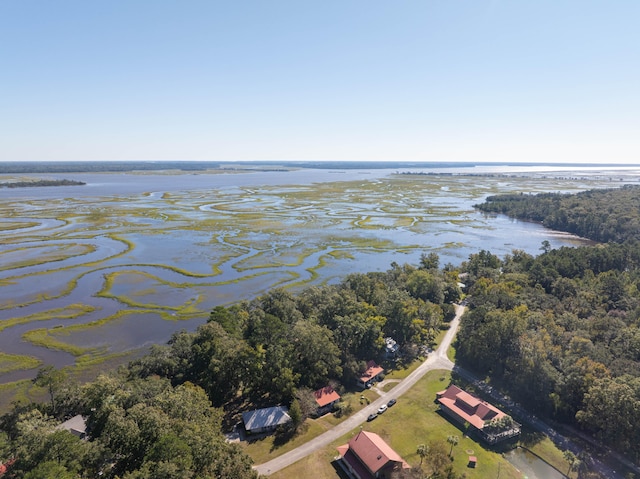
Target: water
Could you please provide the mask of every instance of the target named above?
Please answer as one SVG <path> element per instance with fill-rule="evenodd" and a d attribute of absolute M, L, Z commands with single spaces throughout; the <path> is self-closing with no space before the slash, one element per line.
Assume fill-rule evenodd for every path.
<path fill-rule="evenodd" d="M 418 264 L 421 253 L 437 252 L 442 264 L 458 265 L 483 248 L 502 257 L 516 248 L 537 255 L 544 240 L 554 247 L 583 245 L 591 242 L 533 224 L 479 213 L 472 207 L 491 194 L 515 192 L 573 191 L 618 185 L 622 174 L 625 182 L 637 182 L 636 170 L 570 172 L 524 171 L 519 166 L 497 172 L 486 166 L 487 176 L 456 176 L 472 170 L 447 168 L 445 176 L 423 169 L 428 175 L 393 175 L 397 170 L 348 170 L 339 174 L 325 169 L 269 172 L 184 174 L 66 174 L 57 176 L 87 182 L 86 186 L 9 189 L 0 188 L 0 352 L 29 355 L 60 367 L 73 364 L 76 358 L 57 347 L 49 350 L 23 339 L 24 333 L 45 327 L 49 341 L 86 348 L 85 355 L 109 355 L 166 341 L 171 333 L 182 328 L 192 330 L 204 322 L 212 307 L 254 297 L 278 285 L 298 290 L 308 286 L 337 282 L 348 273 L 387 270 L 392 262 Z M 0 383 L 33 376 L 34 371 L 0 372 Z M 89 306 L 93 309 L 77 316 L 59 313 L 71 305 Z"/>
<path fill-rule="evenodd" d="M 522 473 L 522 477 L 528 479 L 565 479 L 566 476 L 556 470 L 533 454 L 522 448 L 517 448 L 505 454 L 507 460 Z"/>

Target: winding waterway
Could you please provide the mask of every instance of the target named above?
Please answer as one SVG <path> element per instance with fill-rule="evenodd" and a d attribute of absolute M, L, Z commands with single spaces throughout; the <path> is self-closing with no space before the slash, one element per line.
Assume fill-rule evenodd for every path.
<path fill-rule="evenodd" d="M 21 367 L 20 357 L 28 356 L 62 368 L 81 361 L 96 363 L 136 353 L 154 343 L 163 343 L 178 329 L 192 330 L 205 321 L 212 307 L 254 297 L 276 286 L 296 289 L 339 281 L 348 273 L 386 270 L 392 262 L 417 264 L 422 253 L 437 252 L 442 264 L 458 265 L 483 248 L 502 257 L 516 249 L 538 255 L 543 240 L 555 247 L 588 244 L 585 240 L 501 216 L 484 216 L 472 207 L 489 195 L 514 192 L 574 191 L 611 186 L 613 182 L 638 182 L 634 172 L 587 171 L 581 175 L 560 171 L 489 170 L 463 170 L 403 171 L 378 169 L 338 171 L 320 170 L 220 173 L 68 174 L 63 177 L 85 182 L 86 186 L 0 189 L 0 352 L 0 383 L 33 377 L 35 370 Z"/>

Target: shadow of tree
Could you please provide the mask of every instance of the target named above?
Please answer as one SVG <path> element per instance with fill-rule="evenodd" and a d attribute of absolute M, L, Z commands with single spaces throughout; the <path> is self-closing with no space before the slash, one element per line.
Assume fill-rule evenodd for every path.
<path fill-rule="evenodd" d="M 544 433 L 530 429 L 524 426 L 521 433 L 519 442 L 524 446 L 529 448 L 537 444 L 543 440 L 546 436 Z"/>
<path fill-rule="evenodd" d="M 305 433 L 309 426 L 305 422 L 297 428 L 292 427 L 288 425 L 283 427 L 279 427 L 275 432 L 273 442 L 270 452 L 272 452 L 281 447 L 285 445 L 296 437 Z"/>

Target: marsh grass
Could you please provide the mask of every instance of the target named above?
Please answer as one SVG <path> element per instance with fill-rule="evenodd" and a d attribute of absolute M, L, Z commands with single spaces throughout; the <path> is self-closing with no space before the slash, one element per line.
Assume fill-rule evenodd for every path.
<path fill-rule="evenodd" d="M 45 245 L 32 246 L 19 248 L 5 251 L 0 255 L 3 259 L 2 266 L 0 266 L 0 271 L 3 271 L 64 261 L 70 258 L 82 256 L 96 251 L 97 248 L 93 245 L 71 244 L 57 244 L 55 248 Z M 12 261 L 11 256 L 18 256 L 22 253 L 32 251 L 30 250 L 40 250 L 37 258 L 23 259 L 17 258 Z M 80 251 L 73 252 L 74 248 Z"/>
<path fill-rule="evenodd" d="M 85 331 L 95 329 L 109 322 L 124 318 L 129 315 L 144 314 L 149 313 L 158 314 L 163 320 L 172 320 L 176 318 L 169 313 L 165 311 L 154 309 L 149 309 L 145 310 L 120 310 L 114 314 L 104 318 L 85 324 L 76 324 L 68 326 L 61 326 L 48 329 L 46 328 L 40 328 L 25 332 L 22 337 L 26 340 L 34 344 L 50 349 L 64 351 L 76 356 L 91 355 L 95 360 L 99 355 L 110 356 L 106 347 L 89 348 L 76 345 L 66 342 L 61 338 L 69 338 L 73 332 Z"/>
<path fill-rule="evenodd" d="M 85 348 L 69 344 L 59 340 L 53 337 L 53 333 L 58 329 L 63 329 L 61 328 L 48 329 L 46 328 L 41 328 L 35 329 L 23 333 L 22 338 L 27 341 L 33 344 L 51 349 L 67 352 L 75 356 L 80 356 L 93 350 L 90 348 Z"/>
<path fill-rule="evenodd" d="M 380 179 L 284 186 L 237 187 L 231 191 L 220 189 L 98 198 L 63 198 L 51 200 L 3 201 L 0 205 L 0 213 L 10 221 L 0 224 L 0 243 L 17 254 L 24 245 L 38 242 L 49 248 L 56 247 L 48 241 L 67 241 L 77 245 L 49 251 L 40 257 L 2 263 L 0 285 L 8 286 L 7 291 L 24 289 L 17 300 L 7 293 L 0 303 L 0 310 L 7 319 L 0 322 L 0 330 L 13 325 L 52 319 L 50 301 L 58 307 L 64 297 L 77 293 L 90 305 L 93 296 L 117 300 L 124 310 L 152 311 L 171 321 L 206 315 L 212 305 L 236 301 L 239 295 L 249 298 L 275 287 L 294 289 L 334 279 L 337 261 L 354 261 L 364 256 L 365 261 L 378 253 L 410 254 L 423 251 L 434 226 L 442 234 L 458 233 L 460 228 L 490 228 L 486 221 L 476 221 L 474 210 L 460 205 L 488 195 L 513 191 L 567 191 L 585 189 L 585 182 L 531 178 L 494 178 L 399 175 Z M 193 236 L 191 248 L 212 264 L 210 269 L 191 271 L 178 252 L 173 259 L 148 246 L 162 240 L 171 241 L 171 235 Z M 35 335 L 44 347 L 62 347 L 65 338 L 56 329 L 53 335 L 39 333 Z M 467 247 L 455 238 L 429 247 L 435 252 Z M 135 271 L 143 279 L 128 292 L 125 288 L 123 271 Z M 171 288 L 185 299 L 163 304 L 162 295 Z M 44 271 L 21 274 L 17 267 L 47 265 L 54 266 Z M 79 365 L 86 357 L 98 361 L 106 355 L 85 352 L 76 358 Z M 73 318 L 79 321 L 94 310 L 78 310 Z M 26 314 L 26 306 L 41 308 L 43 314 Z M 103 257 L 88 256 L 100 250 L 101 242 L 105 245 Z M 51 226 L 27 230 L 52 220 Z M 73 261 L 55 264 L 51 262 L 74 257 Z M 97 328 L 95 321 L 81 327 Z"/>
<path fill-rule="evenodd" d="M 36 391 L 42 388 L 35 388 L 31 380 L 22 380 L 9 383 L 0 384 L 0 410 L 5 411 L 10 410 L 14 403 L 20 403 L 24 404 L 36 401 L 45 402 L 47 398 L 43 391 Z"/>
<path fill-rule="evenodd" d="M 30 228 L 37 227 L 40 223 L 36 222 L 0 222 L 0 231 L 12 231 Z"/>
<path fill-rule="evenodd" d="M 347 259 L 352 260 L 356 259 L 355 258 L 351 252 L 342 250 L 333 250 L 327 253 L 327 254 L 331 256 L 333 258 L 337 260 Z"/>
<path fill-rule="evenodd" d="M 295 250 L 282 248 L 268 251 L 261 251 L 246 259 L 240 261 L 234 264 L 233 268 L 239 272 L 258 269 L 266 269 L 282 267 L 296 267 L 302 265 L 306 258 L 322 250 L 321 248 L 307 248 L 296 255 Z"/>
<path fill-rule="evenodd" d="M 0 352 L 0 374 L 2 374 L 18 370 L 24 370 L 33 369 L 38 367 L 43 363 L 40 360 L 31 356 L 11 354 Z"/>
<path fill-rule="evenodd" d="M 0 321 L 0 331 L 16 325 L 40 321 L 46 321 L 54 319 L 59 319 L 63 320 L 74 319 L 86 314 L 91 313 L 97 309 L 93 306 L 82 304 L 72 304 L 65 307 L 44 311 L 25 316 L 15 317 Z"/>

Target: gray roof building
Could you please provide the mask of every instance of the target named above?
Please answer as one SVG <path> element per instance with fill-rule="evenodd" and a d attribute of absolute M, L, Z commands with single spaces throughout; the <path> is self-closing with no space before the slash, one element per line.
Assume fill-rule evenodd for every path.
<path fill-rule="evenodd" d="M 247 433 L 253 434 L 258 433 L 272 431 L 276 429 L 280 425 L 285 424 L 291 421 L 291 418 L 288 414 L 288 409 L 283 406 L 268 407 L 270 408 L 259 409 L 243 413 L 242 417 Z"/>
<path fill-rule="evenodd" d="M 81 415 L 77 415 L 64 422 L 57 426 L 57 429 L 66 430 L 77 436 L 82 439 L 86 437 L 86 423 L 84 417 Z"/>

